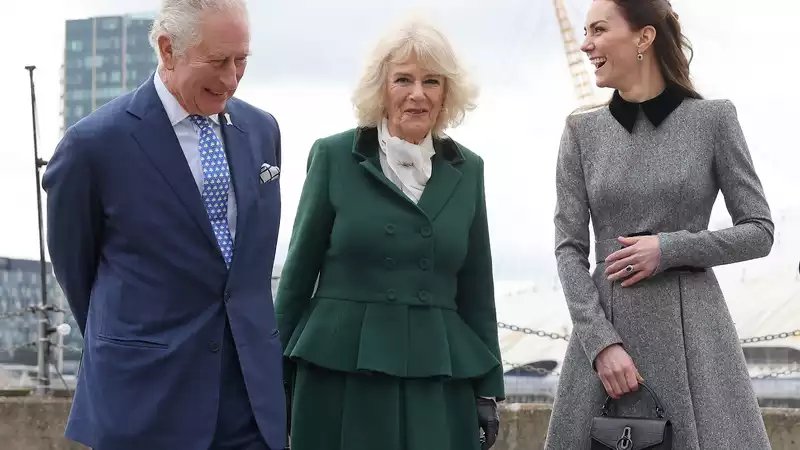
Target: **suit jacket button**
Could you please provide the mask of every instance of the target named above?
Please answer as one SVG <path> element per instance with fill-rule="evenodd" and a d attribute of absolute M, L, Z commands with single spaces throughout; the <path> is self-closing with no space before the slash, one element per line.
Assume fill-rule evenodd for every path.
<path fill-rule="evenodd" d="M 430 267 L 430 259 L 426 258 L 422 258 L 419 262 L 419 265 L 422 270 L 428 270 Z"/>
<path fill-rule="evenodd" d="M 393 259 L 389 257 L 388 257 L 384 259 L 384 265 L 387 270 L 391 270 L 395 267 L 395 263 Z"/>
<path fill-rule="evenodd" d="M 394 289 L 390 289 L 386 291 L 386 296 L 388 300 L 392 301 L 396 300 L 396 293 Z"/>
<path fill-rule="evenodd" d="M 420 290 L 418 294 L 418 298 L 421 302 L 426 303 L 430 300 L 430 295 L 427 291 L 423 290 Z"/>
<path fill-rule="evenodd" d="M 211 351 L 215 353 L 219 350 L 219 347 L 217 343 L 215 342 L 211 342 L 210 346 L 209 346 Z"/>
<path fill-rule="evenodd" d="M 420 234 L 424 237 L 430 237 L 432 233 L 432 231 L 431 227 L 427 226 L 423 226 L 420 230 Z"/>
<path fill-rule="evenodd" d="M 395 225 L 390 223 L 385 225 L 385 230 L 386 234 L 391 235 L 393 235 L 395 231 Z"/>

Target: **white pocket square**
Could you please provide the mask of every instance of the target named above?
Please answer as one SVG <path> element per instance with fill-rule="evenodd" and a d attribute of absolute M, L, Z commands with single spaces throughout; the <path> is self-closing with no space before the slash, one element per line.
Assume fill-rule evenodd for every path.
<path fill-rule="evenodd" d="M 274 180 L 278 178 L 280 174 L 280 167 L 272 166 L 266 163 L 263 163 L 260 168 L 260 176 L 259 174 L 260 181 L 260 185 Z"/>

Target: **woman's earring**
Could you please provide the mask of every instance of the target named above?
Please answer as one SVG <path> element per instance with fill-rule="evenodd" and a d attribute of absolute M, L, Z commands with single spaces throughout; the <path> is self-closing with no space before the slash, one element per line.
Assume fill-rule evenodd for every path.
<path fill-rule="evenodd" d="M 643 60 L 643 56 L 642 53 L 638 53 L 637 56 L 637 60 L 641 61 Z"/>

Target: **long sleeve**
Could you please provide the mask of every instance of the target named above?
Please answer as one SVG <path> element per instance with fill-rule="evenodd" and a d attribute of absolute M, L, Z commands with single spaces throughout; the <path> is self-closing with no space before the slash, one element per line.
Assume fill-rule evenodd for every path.
<path fill-rule="evenodd" d="M 97 271 L 103 222 L 103 213 L 99 195 L 92 174 L 88 144 L 80 138 L 74 128 L 70 128 L 58 145 L 43 177 L 42 184 L 47 194 L 47 239 L 50 256 L 56 278 L 64 292 L 67 300 L 81 333 L 85 334 L 91 291 Z"/>
<path fill-rule="evenodd" d="M 677 266 L 710 267 L 740 262 L 766 256 L 771 250 L 774 237 L 774 228 L 769 207 L 760 181 L 755 169 L 733 104 L 727 100 L 721 102 L 715 138 L 714 159 L 714 173 L 733 223 L 731 227 L 715 231 L 706 230 L 695 232 L 684 230 L 659 234 L 662 255 L 658 272 Z"/>
<path fill-rule="evenodd" d="M 307 162 L 307 174 L 303 187 L 295 219 L 286 260 L 282 272 L 275 303 L 276 317 L 282 343 L 285 348 L 294 331 L 314 292 L 316 283 L 328 245 L 334 218 L 334 211 L 329 198 L 329 182 L 330 170 L 326 150 L 318 140 L 312 147 Z"/>
<path fill-rule="evenodd" d="M 478 194 L 476 200 L 476 210 L 469 236 L 469 245 L 465 262 L 459 274 L 456 301 L 459 313 L 463 320 L 478 336 L 501 364 L 475 383 L 476 396 L 491 397 L 500 400 L 505 399 L 502 359 L 499 348 L 492 262 L 484 186 L 483 161 L 480 160 Z"/>
<path fill-rule="evenodd" d="M 581 161 L 581 154 L 578 142 L 573 137 L 571 128 L 568 120 L 562 135 L 556 167 L 556 207 L 554 216 L 555 232 L 555 253 L 559 275 L 568 307 L 575 331 L 591 364 L 602 350 L 608 346 L 622 341 L 601 307 L 599 293 L 589 272 L 590 235 L 589 231 L 590 211 L 588 198 Z"/>

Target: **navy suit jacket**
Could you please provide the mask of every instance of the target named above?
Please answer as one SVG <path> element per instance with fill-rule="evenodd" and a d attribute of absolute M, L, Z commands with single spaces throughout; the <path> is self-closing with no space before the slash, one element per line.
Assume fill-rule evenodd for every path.
<path fill-rule="evenodd" d="M 231 123 L 221 122 L 237 201 L 237 229 L 230 271 L 226 268 L 199 192 L 151 78 L 135 91 L 113 100 L 67 130 L 48 165 L 42 184 L 47 192 L 48 245 L 54 271 L 84 337 L 82 365 L 65 435 L 94 449 L 135 450 L 208 450 L 217 424 L 220 389 L 221 342 L 227 316 L 236 345 L 249 398 L 259 428 L 271 450 L 284 448 L 286 424 L 281 352 L 272 299 L 271 281 L 280 214 L 279 180 L 260 184 L 259 170 L 262 163 L 280 167 L 280 131 L 274 117 L 238 99 L 230 99 L 226 108 Z"/>

